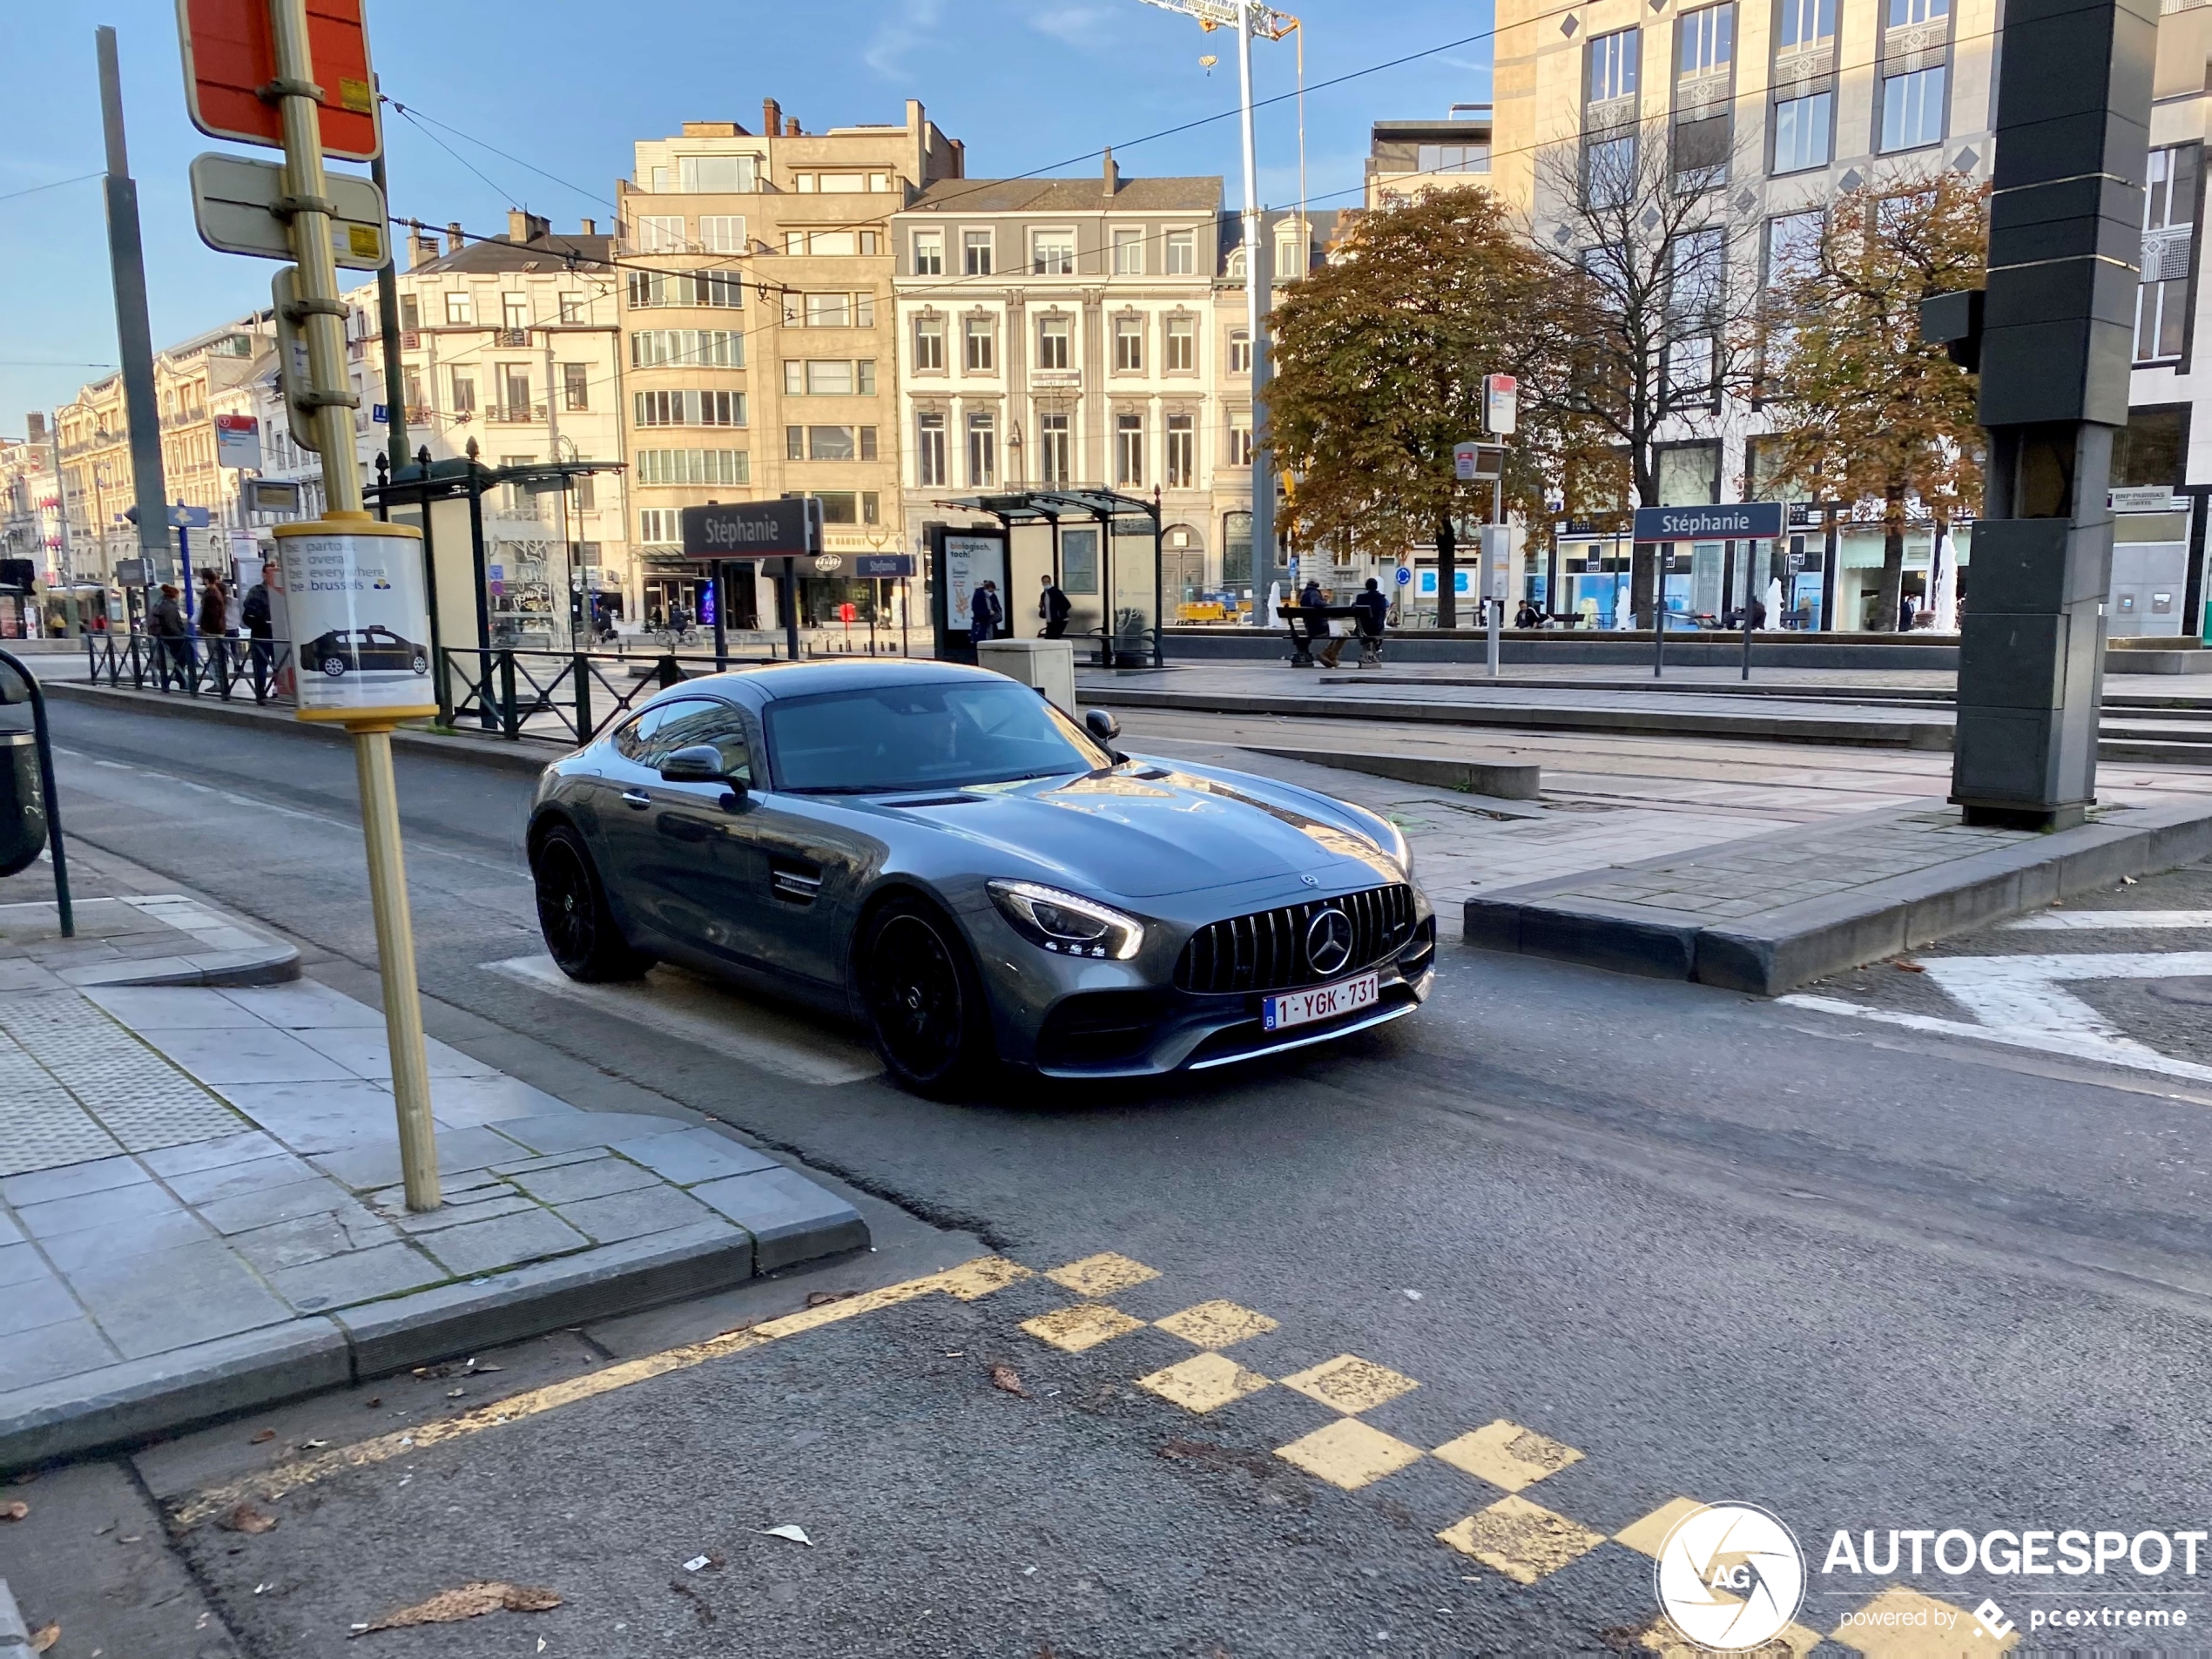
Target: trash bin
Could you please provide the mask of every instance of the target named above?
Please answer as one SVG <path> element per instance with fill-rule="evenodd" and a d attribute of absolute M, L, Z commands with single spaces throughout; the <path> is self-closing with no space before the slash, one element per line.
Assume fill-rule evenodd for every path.
<path fill-rule="evenodd" d="M 978 664 L 1040 690 L 1050 702 L 1072 718 L 1076 717 L 1074 670 L 1075 647 L 1073 641 L 1032 638 L 988 640 L 976 647 Z"/>
<path fill-rule="evenodd" d="M 0 878 L 16 873 L 35 862 L 48 840 L 48 815 L 41 785 L 36 737 L 31 731 L 0 731 Z"/>

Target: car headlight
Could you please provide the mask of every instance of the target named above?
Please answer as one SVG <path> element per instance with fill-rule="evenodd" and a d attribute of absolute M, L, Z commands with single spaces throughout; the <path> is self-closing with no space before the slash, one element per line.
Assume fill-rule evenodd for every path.
<path fill-rule="evenodd" d="M 1376 839 L 1381 850 L 1400 866 L 1408 877 L 1412 875 L 1413 865 L 1413 851 L 1406 838 L 1396 825 L 1379 813 L 1355 806 L 1351 808 L 1359 817 L 1373 826 Z"/>
<path fill-rule="evenodd" d="M 1038 884 L 1020 880 L 991 880 L 987 888 L 998 908 L 1020 933 L 1046 951 L 1072 956 L 1125 961 L 1136 956 L 1144 939 L 1144 926 L 1138 919 L 1082 897 Z"/>

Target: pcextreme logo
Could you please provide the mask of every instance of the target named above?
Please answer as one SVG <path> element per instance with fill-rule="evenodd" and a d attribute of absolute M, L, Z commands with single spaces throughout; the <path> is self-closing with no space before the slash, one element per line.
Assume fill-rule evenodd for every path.
<path fill-rule="evenodd" d="M 1705 1505 L 1677 1522 L 1661 1547 L 1655 1572 L 1658 1602 L 1684 1637 L 1703 1647 L 1725 1652 L 1757 1648 L 1778 1636 L 1796 1617 L 1804 1593 L 1805 1562 L 1797 1540 L 1786 1525 L 1766 1509 L 1741 1502 Z"/>

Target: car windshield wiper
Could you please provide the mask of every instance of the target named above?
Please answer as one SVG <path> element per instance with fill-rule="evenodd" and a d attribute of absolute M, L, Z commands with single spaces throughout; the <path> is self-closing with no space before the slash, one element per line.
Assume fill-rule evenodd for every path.
<path fill-rule="evenodd" d="M 786 793 L 842 795 L 909 793 L 922 791 L 980 787 L 1065 775 L 1069 768 L 1054 768 L 1049 770 L 996 776 L 925 779 L 907 782 L 787 786 Z"/>

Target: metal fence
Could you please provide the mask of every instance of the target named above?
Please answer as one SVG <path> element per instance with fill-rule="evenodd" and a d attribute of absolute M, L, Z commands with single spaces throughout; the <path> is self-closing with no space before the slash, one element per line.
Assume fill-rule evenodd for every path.
<path fill-rule="evenodd" d="M 442 652 L 441 704 L 450 711 L 444 718 L 456 730 L 516 740 L 528 737 L 572 745 L 583 745 L 660 689 L 716 670 L 712 657 L 681 657 L 671 651 L 654 658 L 596 652 L 570 652 L 499 647 L 447 649 Z M 756 666 L 770 659 L 732 659 L 732 666 Z"/>
<path fill-rule="evenodd" d="M 167 637 L 103 633 L 84 635 L 91 683 L 215 698 L 223 701 L 251 700 L 257 704 L 291 703 L 289 686 L 292 654 L 288 643 L 223 637 Z"/>

